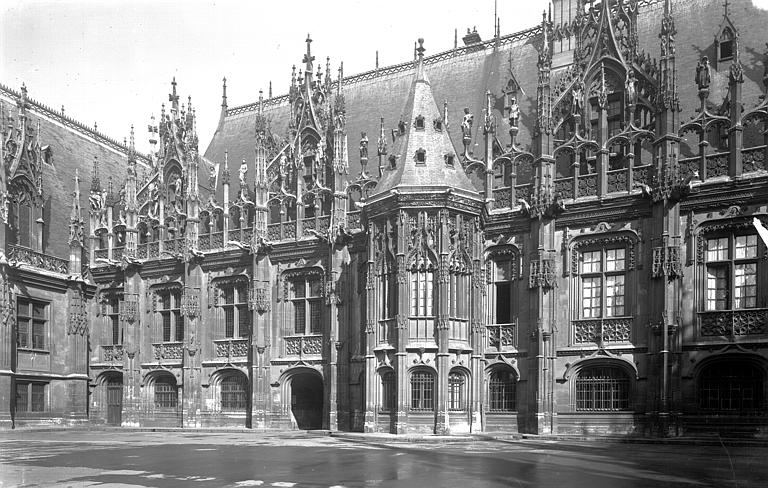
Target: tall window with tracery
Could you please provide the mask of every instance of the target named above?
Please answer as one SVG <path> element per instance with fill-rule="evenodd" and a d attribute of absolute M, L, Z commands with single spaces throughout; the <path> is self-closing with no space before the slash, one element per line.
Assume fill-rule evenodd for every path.
<path fill-rule="evenodd" d="M 512 260 L 499 260 L 494 263 L 494 267 L 493 282 L 490 291 L 492 303 L 491 312 L 493 315 L 491 323 L 496 324 L 508 324 L 513 322 L 512 290 L 513 270 L 514 268 Z"/>
<path fill-rule="evenodd" d="M 163 374 L 154 381 L 154 404 L 156 408 L 165 409 L 176 408 L 178 403 L 178 390 L 175 378 L 168 374 Z"/>
<path fill-rule="evenodd" d="M 434 410 L 434 387 L 435 379 L 434 374 L 426 371 L 417 371 L 411 374 L 411 410 L 416 411 L 430 411 Z"/>
<path fill-rule="evenodd" d="M 394 371 L 387 371 L 381 374 L 381 384 L 382 390 L 381 403 L 380 407 L 382 411 L 394 411 L 396 408 L 396 384 Z"/>
<path fill-rule="evenodd" d="M 430 271 L 415 271 L 411 273 L 411 316 L 416 317 L 420 317 L 433 316 L 433 273 Z"/>
<path fill-rule="evenodd" d="M 17 343 L 19 348 L 42 350 L 48 350 L 48 303 L 21 297 L 17 299 Z"/>
<path fill-rule="evenodd" d="M 222 410 L 229 411 L 239 411 L 247 409 L 247 380 L 244 374 L 238 372 L 228 374 L 221 380 L 220 387 L 220 397 Z"/>
<path fill-rule="evenodd" d="M 467 319 L 469 306 L 469 288 L 468 283 L 469 279 L 469 275 L 461 273 L 450 273 L 450 288 L 449 311 L 450 317 L 460 319 Z"/>
<path fill-rule="evenodd" d="M 160 327 L 159 334 L 162 342 L 180 342 L 184 340 L 184 321 L 181 311 L 181 289 L 173 288 L 175 289 L 166 289 L 157 291 L 159 302 Z"/>
<path fill-rule="evenodd" d="M 107 331 L 106 329 L 107 339 L 105 344 L 117 345 L 122 344 L 122 333 L 120 325 L 119 308 L 120 301 L 118 296 L 109 296 L 107 307 Z"/>
<path fill-rule="evenodd" d="M 708 237 L 706 241 L 706 262 L 705 309 L 709 311 L 757 308 L 758 292 L 759 241 L 757 235 L 753 234 L 740 235 L 735 234 Z"/>
<path fill-rule="evenodd" d="M 433 272 L 428 270 L 411 271 L 410 278 L 410 337 L 417 339 L 429 339 L 433 337 L 433 323 L 434 319 L 433 298 Z"/>
<path fill-rule="evenodd" d="M 397 282 L 394 263 L 384 258 L 381 267 L 378 286 L 379 286 L 379 320 L 385 320 L 394 318 L 397 312 Z"/>
<path fill-rule="evenodd" d="M 455 372 L 450 372 L 448 380 L 448 410 L 459 411 L 466 409 L 466 388 L 467 384 L 466 377 L 463 373 Z"/>
<path fill-rule="evenodd" d="M 9 241 L 18 245 L 30 248 L 35 248 L 35 235 L 34 231 L 36 222 L 34 217 L 35 212 L 29 201 L 26 200 L 21 202 L 13 202 L 10 209 L 10 217 L 11 229 Z"/>
<path fill-rule="evenodd" d="M 223 303 L 220 303 L 224 313 L 223 334 L 224 338 L 243 338 L 248 337 L 250 330 L 250 312 L 248 308 L 248 285 L 246 282 L 224 283 L 220 285 Z"/>
<path fill-rule="evenodd" d="M 319 334 L 322 332 L 321 319 L 321 310 L 322 283 L 319 277 L 302 275 L 291 278 L 290 282 L 291 292 L 290 302 L 293 309 L 294 331 L 295 334 Z"/>
<path fill-rule="evenodd" d="M 625 300 L 626 257 L 624 247 L 613 249 L 601 249 L 584 251 L 580 255 L 580 301 L 579 314 L 580 318 L 618 317 L 626 315 Z"/>

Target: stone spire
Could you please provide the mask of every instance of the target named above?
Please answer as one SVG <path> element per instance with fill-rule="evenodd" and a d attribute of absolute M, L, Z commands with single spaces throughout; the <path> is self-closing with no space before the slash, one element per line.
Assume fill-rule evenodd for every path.
<path fill-rule="evenodd" d="M 222 100 L 221 107 L 220 116 L 217 128 L 217 131 L 221 130 L 223 126 L 227 113 L 228 107 L 227 102 L 227 98 L 226 87 L 227 89 L 226 80 L 224 76 L 222 86 Z"/>
<path fill-rule="evenodd" d="M 70 220 L 70 227 L 69 246 L 75 246 L 82 247 L 84 223 L 82 216 L 80 201 L 80 191 L 79 187 L 80 181 L 78 168 L 75 168 L 74 187 Z"/>

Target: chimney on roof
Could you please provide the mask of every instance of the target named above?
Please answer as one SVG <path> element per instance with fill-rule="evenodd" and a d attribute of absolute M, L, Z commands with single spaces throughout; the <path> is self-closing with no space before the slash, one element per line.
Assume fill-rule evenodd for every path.
<path fill-rule="evenodd" d="M 467 34 L 462 38 L 465 46 L 468 46 L 481 43 L 482 40 L 475 27 L 470 31 L 469 27 L 467 30 Z"/>

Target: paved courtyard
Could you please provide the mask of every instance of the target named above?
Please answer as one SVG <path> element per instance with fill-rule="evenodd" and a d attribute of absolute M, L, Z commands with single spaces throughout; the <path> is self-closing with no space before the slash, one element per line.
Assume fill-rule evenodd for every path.
<path fill-rule="evenodd" d="M 768 448 L 682 445 L 663 445 L 539 440 L 395 443 L 384 440 L 353 440 L 302 434 L 152 432 L 110 431 L 17 431 L 0 433 L 0 486 L 5 487 L 248 487 L 420 487 L 661 487 L 714 486 L 763 487 L 768 476 Z"/>

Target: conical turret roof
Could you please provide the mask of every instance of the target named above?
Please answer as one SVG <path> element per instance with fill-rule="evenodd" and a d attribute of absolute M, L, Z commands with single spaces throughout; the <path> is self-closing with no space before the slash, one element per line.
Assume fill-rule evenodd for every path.
<path fill-rule="evenodd" d="M 382 176 L 372 196 L 381 194 L 393 189 L 414 191 L 416 187 L 436 189 L 441 188 L 467 191 L 477 196 L 477 191 L 472 184 L 463 169 L 433 95 L 429 80 L 424 69 L 422 39 L 419 39 L 418 57 L 413 84 L 402 111 L 398 127 L 393 132 L 394 142 L 385 162 Z"/>

